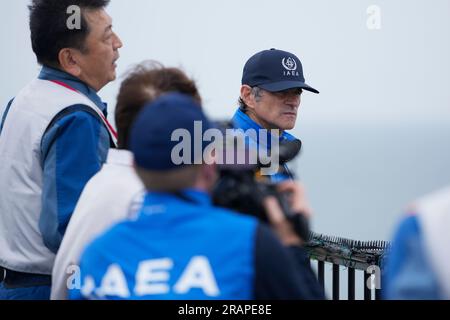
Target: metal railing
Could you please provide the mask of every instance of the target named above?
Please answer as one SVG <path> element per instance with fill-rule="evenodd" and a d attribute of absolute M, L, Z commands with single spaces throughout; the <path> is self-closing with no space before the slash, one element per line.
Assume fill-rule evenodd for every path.
<path fill-rule="evenodd" d="M 337 237 L 328 236 L 315 233 L 311 233 L 310 238 L 305 247 L 311 260 L 317 260 L 317 266 L 318 280 L 325 290 L 325 263 L 332 263 L 332 300 L 340 300 L 340 267 L 343 266 L 347 268 L 348 280 L 347 286 L 348 296 L 348 300 L 355 300 L 355 292 L 356 286 L 355 277 L 355 270 L 359 270 L 363 271 L 364 277 L 364 300 L 372 300 L 372 294 L 374 290 L 374 299 L 378 301 L 381 297 L 381 277 L 383 269 L 383 261 L 390 246 L 390 243 L 386 241 L 358 241 Z M 370 288 L 368 284 L 373 275 L 376 284 Z"/>

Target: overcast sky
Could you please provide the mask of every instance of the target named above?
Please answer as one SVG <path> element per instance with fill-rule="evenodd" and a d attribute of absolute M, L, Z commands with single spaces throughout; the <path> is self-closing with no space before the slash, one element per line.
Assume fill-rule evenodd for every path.
<path fill-rule="evenodd" d="M 302 60 L 307 82 L 322 92 L 319 96 L 307 92 L 303 98 L 299 123 L 296 129 L 307 123 L 385 123 L 450 121 L 450 0 L 372 0 L 317 0 L 313 1 L 295 0 L 269 1 L 265 0 L 227 1 L 195 0 L 188 1 L 174 0 L 112 0 L 108 10 L 114 21 L 114 27 L 124 43 L 117 73 L 122 74 L 132 64 L 147 59 L 155 59 L 169 66 L 180 66 L 198 82 L 208 113 L 215 118 L 231 117 L 239 91 L 242 68 L 247 59 L 256 52 L 273 47 L 293 52 Z M 2 48 L 0 52 L 0 104 L 4 104 L 39 71 L 32 52 L 29 38 L 27 5 L 29 0 L 2 1 L 0 15 L 2 26 L 0 33 Z M 103 89 L 100 94 L 113 110 L 119 80 Z M 376 5 L 375 11 L 367 8 Z"/>
<path fill-rule="evenodd" d="M 321 91 L 320 96 L 306 92 L 302 98 L 300 117 L 293 133 L 304 141 L 304 149 L 295 172 L 307 186 L 312 205 L 316 213 L 313 226 L 315 231 L 357 239 L 388 239 L 405 206 L 413 199 L 450 182 L 448 142 L 450 135 L 450 0 L 277 0 L 214 1 L 210 0 L 112 0 L 108 10 L 114 21 L 114 28 L 124 42 L 117 74 L 123 74 L 131 65 L 147 59 L 157 60 L 168 66 L 180 66 L 197 81 L 208 114 L 216 119 L 228 119 L 235 112 L 243 66 L 248 58 L 258 51 L 274 47 L 295 53 L 302 60 L 307 83 Z M 39 72 L 29 39 L 27 0 L 1 0 L 0 20 L 2 24 L 0 31 L 0 109 Z M 120 79 L 101 90 L 100 95 L 109 104 L 111 122 Z"/>

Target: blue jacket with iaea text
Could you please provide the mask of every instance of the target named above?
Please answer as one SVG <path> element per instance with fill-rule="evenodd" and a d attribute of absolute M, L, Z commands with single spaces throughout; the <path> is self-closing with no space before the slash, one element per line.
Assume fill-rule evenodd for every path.
<path fill-rule="evenodd" d="M 71 299 L 129 299 L 156 300 L 229 299 L 322 299 L 323 295 L 302 251 L 291 252 L 281 244 L 268 227 L 259 223 L 255 218 L 213 206 L 209 195 L 197 190 L 186 190 L 177 194 L 163 193 L 147 193 L 141 212 L 134 219 L 120 223 L 102 235 L 87 247 L 82 256 L 80 264 L 81 287 L 75 287 L 70 292 Z"/>

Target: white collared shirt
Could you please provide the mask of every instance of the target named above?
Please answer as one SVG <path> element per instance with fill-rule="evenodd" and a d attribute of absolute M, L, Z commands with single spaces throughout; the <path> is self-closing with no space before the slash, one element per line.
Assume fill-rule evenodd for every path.
<path fill-rule="evenodd" d="M 87 183 L 81 195 L 70 221 L 56 258 L 52 274 L 52 282 L 51 299 L 61 300 L 68 298 L 68 292 L 67 281 L 73 273 L 86 246 L 95 238 L 121 220 L 134 216 L 135 212 L 140 209 L 144 194 L 144 187 L 133 168 L 133 156 L 131 152 L 125 150 L 109 149 L 107 161 L 100 171 Z"/>

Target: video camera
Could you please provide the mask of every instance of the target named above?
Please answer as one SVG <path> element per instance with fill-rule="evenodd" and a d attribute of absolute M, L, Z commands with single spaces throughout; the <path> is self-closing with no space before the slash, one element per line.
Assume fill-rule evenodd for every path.
<path fill-rule="evenodd" d="M 254 165 L 247 162 L 240 164 L 236 163 L 232 164 L 218 164 L 220 176 L 213 193 L 213 201 L 215 205 L 231 209 L 243 213 L 255 216 L 262 221 L 268 223 L 268 219 L 266 211 L 263 205 L 263 200 L 268 196 L 274 196 L 278 201 L 283 212 L 292 225 L 297 234 L 306 242 L 309 238 L 309 226 L 307 218 L 302 214 L 291 212 L 287 199 L 287 195 L 279 193 L 276 188 L 277 183 L 273 182 L 270 176 L 261 175 L 261 170 L 264 166 L 260 160 Z M 279 174 L 284 175 L 290 178 L 294 178 L 291 173 L 287 171 L 286 164 L 292 160 L 300 153 L 302 145 L 301 140 L 295 140 L 291 141 L 280 141 L 278 155 L 271 154 L 272 157 L 277 156 L 279 160 Z M 230 146 L 235 155 L 242 151 L 246 156 L 248 160 L 248 154 L 255 151 L 248 144 L 244 143 L 244 149 L 239 150 L 239 144 L 236 140 L 246 138 L 234 136 L 235 141 L 229 142 L 225 142 L 224 150 L 224 154 L 230 152 Z M 231 123 L 226 122 L 216 124 L 221 130 L 232 129 Z"/>

